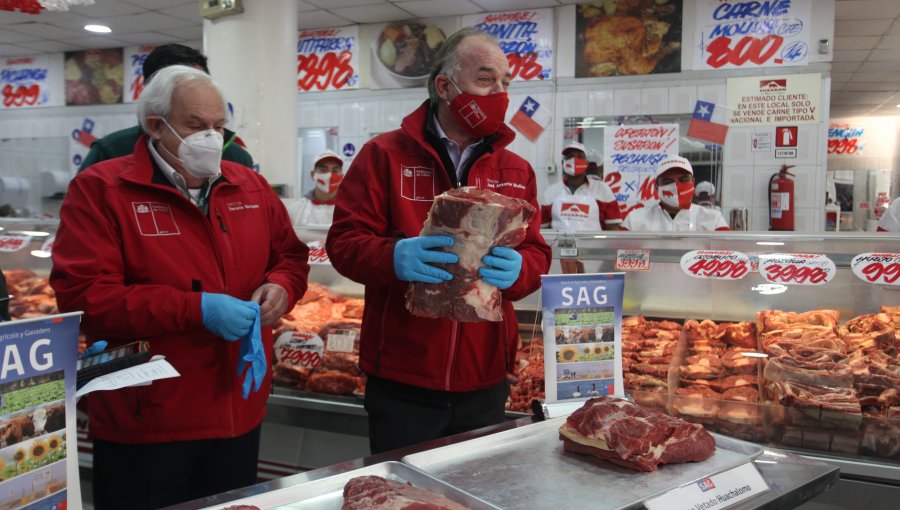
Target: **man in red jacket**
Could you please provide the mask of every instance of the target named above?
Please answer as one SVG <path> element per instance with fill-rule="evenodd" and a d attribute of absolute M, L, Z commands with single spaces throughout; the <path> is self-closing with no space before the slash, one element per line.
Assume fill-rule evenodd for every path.
<path fill-rule="evenodd" d="M 130 155 L 98 163 L 73 178 L 61 210 L 61 223 L 54 246 L 51 280 L 61 311 L 84 310 L 82 327 L 90 341 L 105 338 L 112 348 L 135 340 L 149 340 L 151 354 L 165 356 L 181 377 L 155 381 L 152 385 L 97 392 L 87 397 L 93 443 L 93 495 L 96 508 L 158 508 L 255 483 L 260 429 L 270 388 L 268 369 L 273 346 L 271 325 L 307 290 L 308 249 L 296 238 L 283 205 L 263 177 L 240 164 L 220 160 L 226 108 L 220 89 L 207 74 L 187 66 L 171 66 L 158 71 L 139 99 L 138 114 L 144 132 Z"/>
<path fill-rule="evenodd" d="M 510 80 L 507 59 L 493 38 L 473 29 L 464 29 L 450 36 L 439 51 L 428 84 L 430 98 L 403 120 L 400 129 L 377 136 L 363 147 L 345 176 L 337 195 L 333 222 L 325 245 L 333 266 L 344 275 L 365 285 L 366 304 L 361 332 L 360 367 L 368 376 L 365 405 L 369 417 L 371 450 L 376 453 L 503 421 L 508 390 L 507 375 L 513 374 L 518 334 L 513 302 L 534 292 L 540 285 L 539 276 L 548 271 L 552 252 L 539 233 L 539 214 L 531 219 L 526 239 L 515 248 L 495 247 L 482 259 L 485 266 L 479 270 L 484 281 L 502 290 L 504 321 L 467 323 L 413 316 L 406 310 L 404 293 L 410 281 L 437 283 L 451 279 L 450 273 L 432 264 L 456 264 L 457 255 L 432 249 L 452 245 L 453 239 L 446 236 L 418 236 L 435 196 L 455 186 L 470 185 L 526 200 L 537 209 L 535 173 L 525 160 L 505 149 L 515 136 L 503 122 L 508 100 L 506 92 Z"/>

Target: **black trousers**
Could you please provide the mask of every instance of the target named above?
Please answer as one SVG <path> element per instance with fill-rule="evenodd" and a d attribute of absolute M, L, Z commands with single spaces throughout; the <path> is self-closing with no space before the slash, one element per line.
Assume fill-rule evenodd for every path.
<path fill-rule="evenodd" d="M 145 444 L 127 444 L 98 440 L 93 442 L 93 492 L 94 508 L 98 510 L 123 509 L 156 509 L 254 484 L 257 480 L 257 466 L 261 425 L 246 434 L 235 438 L 186 441 Z"/>
<path fill-rule="evenodd" d="M 449 392 L 426 389 L 370 376 L 367 381 L 364 405 L 368 413 L 370 450 L 372 454 L 379 453 L 503 422 L 505 418 L 505 404 L 509 394 L 509 387 L 506 380 L 490 388 L 469 392 Z"/>

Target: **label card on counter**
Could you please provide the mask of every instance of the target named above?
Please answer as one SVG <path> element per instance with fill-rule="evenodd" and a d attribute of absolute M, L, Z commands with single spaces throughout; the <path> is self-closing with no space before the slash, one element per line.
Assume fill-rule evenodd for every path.
<path fill-rule="evenodd" d="M 650 271 L 650 249 L 621 249 L 617 251 L 615 267 L 616 271 Z"/>
<path fill-rule="evenodd" d="M 684 486 L 675 489 L 663 495 L 645 501 L 644 505 L 650 510 L 696 510 L 723 509 L 769 490 L 768 486 L 751 461 L 740 466 Z"/>
<path fill-rule="evenodd" d="M 690 276 L 697 278 L 727 280 L 735 280 L 743 278 L 749 271 L 751 266 L 749 257 L 742 252 L 721 250 L 694 250 L 684 254 L 680 261 L 682 270 Z"/>
<path fill-rule="evenodd" d="M 900 285 L 900 254 L 894 253 L 863 253 L 854 257 L 851 262 L 851 267 L 854 274 L 859 278 L 864 281 L 877 284 L 896 285 Z"/>
<path fill-rule="evenodd" d="M 836 267 L 833 261 L 823 254 L 799 254 L 774 253 L 770 254 L 760 254 L 759 272 L 767 282 L 791 285 L 823 285 L 831 281 L 836 273 Z"/>
<path fill-rule="evenodd" d="M 308 261 L 309 265 L 330 265 L 330 260 L 327 254 L 324 243 L 320 241 L 315 241 L 308 243 L 309 252 Z"/>

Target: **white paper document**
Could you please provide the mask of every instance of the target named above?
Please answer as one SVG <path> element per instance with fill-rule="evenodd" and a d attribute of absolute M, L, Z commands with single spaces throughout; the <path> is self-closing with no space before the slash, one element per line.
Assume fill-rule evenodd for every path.
<path fill-rule="evenodd" d="M 90 381 L 77 391 L 76 396 L 79 397 L 95 391 L 118 389 L 131 386 L 147 384 L 155 380 L 181 376 L 166 359 L 158 359 L 98 377 Z"/>

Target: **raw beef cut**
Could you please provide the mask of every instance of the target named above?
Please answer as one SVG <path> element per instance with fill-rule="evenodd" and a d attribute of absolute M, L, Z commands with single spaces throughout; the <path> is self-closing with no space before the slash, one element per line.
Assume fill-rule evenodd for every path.
<path fill-rule="evenodd" d="M 345 486 L 343 494 L 344 498 L 342 510 L 466 510 L 467 507 L 453 501 L 442 495 L 423 488 L 390 480 L 377 476 L 364 476 L 351 479 Z"/>
<path fill-rule="evenodd" d="M 525 238 L 528 222 L 535 210 L 528 202 L 471 186 L 450 190 L 436 197 L 420 235 L 447 235 L 455 238 L 455 245 L 446 249 L 460 256 L 458 264 L 440 265 L 454 276 L 449 282 L 434 284 L 412 282 L 406 294 L 408 310 L 414 315 L 435 318 L 440 317 L 465 322 L 502 321 L 501 294 L 497 288 L 484 282 L 476 271 L 483 266 L 481 260 L 493 246 L 515 247 Z"/>
<path fill-rule="evenodd" d="M 560 439 L 564 441 L 564 449 L 569 452 L 593 455 L 626 468 L 647 472 L 656 470 L 660 464 L 669 464 L 702 461 L 712 456 L 716 447 L 714 438 L 700 425 L 690 423 L 638 405 L 625 400 L 608 397 L 598 397 L 586 401 L 584 405 L 573 413 L 559 429 Z"/>

